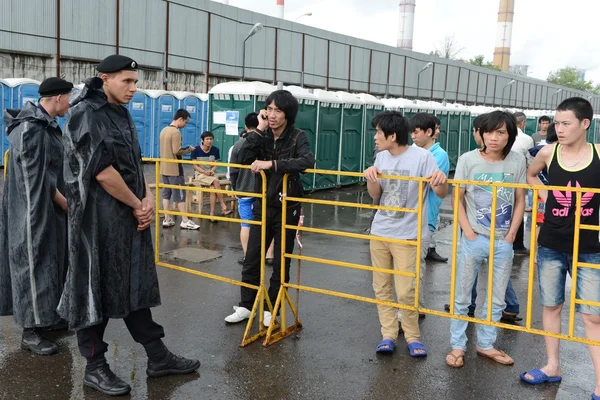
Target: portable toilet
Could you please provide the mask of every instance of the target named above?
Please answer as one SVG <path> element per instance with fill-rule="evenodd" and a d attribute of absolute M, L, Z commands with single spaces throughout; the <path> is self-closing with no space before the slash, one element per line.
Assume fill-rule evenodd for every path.
<path fill-rule="evenodd" d="M 373 155 L 375 148 L 374 135 L 375 137 L 375 128 L 372 127 L 372 121 L 375 116 L 384 110 L 385 104 L 383 100 L 380 100 L 370 94 L 362 93 L 357 96 L 365 103 L 363 110 L 363 130 L 361 156 L 362 163 L 360 169 L 362 171 L 371 166 L 373 159 Z"/>
<path fill-rule="evenodd" d="M 178 109 L 184 109 L 190 113 L 190 120 L 183 130 L 182 133 L 182 141 L 183 147 L 190 146 L 198 146 L 200 143 L 200 137 L 202 133 L 208 129 L 207 113 L 208 95 L 188 92 L 170 92 L 179 100 Z M 190 156 L 188 155 L 183 158 L 190 158 Z"/>
<path fill-rule="evenodd" d="M 160 157 L 160 148 L 157 153 L 153 154 L 153 138 L 154 122 L 153 117 L 154 113 L 153 106 L 153 99 L 146 90 L 138 89 L 134 94 L 132 99 L 127 106 L 137 131 L 142 157 Z"/>
<path fill-rule="evenodd" d="M 146 133 L 144 138 L 144 142 L 149 144 L 147 157 L 160 157 L 160 132 L 171 123 L 178 106 L 178 101 L 176 97 L 167 91 L 161 90 L 143 90 L 144 93 L 150 98 L 152 111 L 150 124 L 152 128 L 150 134 Z M 141 136 L 138 132 L 140 136 L 140 144 L 141 142 Z"/>
<path fill-rule="evenodd" d="M 339 149 L 339 154 L 338 171 L 361 172 L 361 159 L 363 135 L 363 119 L 365 103 L 358 96 L 340 91 L 335 94 L 342 102 L 342 116 L 341 131 Z M 351 185 L 360 182 L 360 177 L 338 176 L 338 185 Z"/>
<path fill-rule="evenodd" d="M 448 110 L 448 137 L 447 142 L 448 142 L 446 150 L 450 161 L 450 170 L 454 170 L 461 152 L 461 138 L 461 132 L 462 128 L 461 123 L 461 110 L 452 104 L 447 104 Z"/>
<path fill-rule="evenodd" d="M 445 151 L 448 147 L 448 127 L 449 123 L 448 108 L 446 105 L 441 103 L 432 101 L 430 102 L 431 110 L 430 112 L 436 116 L 440 121 L 440 132 L 437 141 Z"/>
<path fill-rule="evenodd" d="M 342 101 L 332 92 L 318 89 L 314 91 L 318 101 L 318 119 L 315 156 L 316 160 L 316 169 L 337 171 L 339 164 L 339 147 L 341 139 L 342 109 Z M 338 176 L 317 174 L 315 177 L 314 186 L 315 189 L 322 189 L 333 188 L 338 185 Z"/>
<path fill-rule="evenodd" d="M 6 133 L 6 127 L 3 118 L 0 118 L 0 131 L 1 129 L 0 138 L 0 166 L 4 166 L 4 155 L 7 150 L 9 146 L 9 142 Z M 3 111 L 8 108 L 10 108 L 10 92 L 8 87 L 4 80 L 0 80 L 0 103 Z"/>
<path fill-rule="evenodd" d="M 538 110 L 525 110 L 523 111 L 527 118 L 526 120 L 526 124 L 524 132 L 525 133 L 530 136 L 534 134 L 538 131 L 538 118 L 544 115 Z"/>
<path fill-rule="evenodd" d="M 459 129 L 460 134 L 459 143 L 460 143 L 458 156 L 470 151 L 471 140 L 472 136 L 470 129 L 470 112 L 469 108 L 461 104 L 455 104 L 454 106 L 458 109 L 459 113 L 459 118 L 460 122 Z"/>
<path fill-rule="evenodd" d="M 73 100 L 76 95 L 82 90 L 84 85 L 82 84 L 78 84 L 80 85 L 74 85 L 74 86 L 71 92 L 71 96 L 69 101 L 71 104 Z M 65 129 L 65 124 L 68 118 L 69 114 L 68 113 L 63 117 L 57 117 L 56 119 L 58 124 L 61 129 Z"/>
<path fill-rule="evenodd" d="M 31 102 L 37 105 L 39 98 L 39 86 L 41 82 L 35 80 L 24 78 L 9 78 L 0 80 L 2 88 L 2 102 L 3 110 L 9 108 L 22 108 L 27 102 Z M 3 120 L 1 124 L 2 132 L 2 137 L 0 140 L 1 158 L 0 165 L 3 165 L 4 153 L 9 149 L 9 142 L 6 133 L 6 128 Z"/>
<path fill-rule="evenodd" d="M 209 109 L 208 130 L 213 133 L 215 140 L 214 144 L 220 149 L 222 161 L 224 162 L 230 148 L 239 138 L 239 134 L 244 128 L 244 121 L 247 114 L 265 108 L 265 100 L 272 92 L 276 90 L 275 86 L 262 82 L 226 82 L 214 86 L 209 92 Z"/>
<path fill-rule="evenodd" d="M 310 144 L 311 151 L 315 154 L 316 152 L 316 144 L 318 113 L 318 101 L 316 96 L 307 89 L 297 86 L 288 86 L 283 89 L 290 91 L 294 97 L 298 100 L 299 108 L 295 123 L 295 127 L 304 131 Z M 314 174 L 301 174 L 300 179 L 305 191 L 313 191 L 315 178 Z"/>
<path fill-rule="evenodd" d="M 594 119 L 594 143 L 600 143 L 600 114 L 594 114 L 593 121 Z"/>

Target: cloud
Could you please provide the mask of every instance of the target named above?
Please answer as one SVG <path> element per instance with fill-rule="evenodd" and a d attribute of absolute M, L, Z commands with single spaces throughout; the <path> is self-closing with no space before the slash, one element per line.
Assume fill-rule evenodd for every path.
<path fill-rule="evenodd" d="M 516 0 L 512 37 L 511 64 L 528 64 L 531 77 L 546 79 L 550 71 L 569 66 L 573 66 L 587 70 L 586 78 L 600 84 L 600 42 L 598 38 L 598 16 L 600 12 L 600 1 L 584 0 L 569 0 L 567 4 L 562 0 Z M 414 51 L 428 53 L 436 48 L 448 36 L 453 36 L 458 47 L 463 49 L 459 55 L 460 58 L 468 59 L 481 54 L 488 60 L 493 59 L 499 0 L 416 0 L 414 38 Z M 286 0 L 285 18 L 292 20 L 307 12 L 312 12 L 314 16 L 302 18 L 299 22 L 322 29 L 394 46 L 396 42 L 399 16 L 398 0 L 292 0 Z M 229 0 L 231 5 L 271 15 L 276 14 L 276 0 Z"/>

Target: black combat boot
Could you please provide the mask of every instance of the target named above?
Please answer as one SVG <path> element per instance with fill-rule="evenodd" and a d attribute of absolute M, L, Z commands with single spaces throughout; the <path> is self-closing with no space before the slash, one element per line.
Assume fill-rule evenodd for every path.
<path fill-rule="evenodd" d="M 113 396 L 120 396 L 128 394 L 131 390 L 130 385 L 123 381 L 112 372 L 104 357 L 92 361 L 88 360 L 88 362 L 84 378 L 84 385 L 100 392 L 106 395 Z"/>
<path fill-rule="evenodd" d="M 170 352 L 162 342 L 161 340 L 156 340 L 144 345 L 148 356 L 147 373 L 148 377 L 159 377 L 174 374 L 187 374 L 196 371 L 200 366 L 200 362 L 197 360 L 192 360 L 177 356 Z"/>
<path fill-rule="evenodd" d="M 57 354 L 58 350 L 57 345 L 42 336 L 42 330 L 38 328 L 28 328 L 24 330 L 22 336 L 21 348 L 25 350 L 30 351 L 35 354 L 45 356 Z"/>

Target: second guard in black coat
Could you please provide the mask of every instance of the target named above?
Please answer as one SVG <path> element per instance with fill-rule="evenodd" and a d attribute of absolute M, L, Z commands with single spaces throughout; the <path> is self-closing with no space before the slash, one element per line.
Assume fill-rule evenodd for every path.
<path fill-rule="evenodd" d="M 198 369 L 200 362 L 175 356 L 163 345 L 164 330 L 152 318 L 150 308 L 161 304 L 150 227 L 154 213 L 154 197 L 145 181 L 137 132 L 128 110 L 123 105 L 129 103 L 136 91 L 137 63 L 129 57 L 114 55 L 106 58 L 98 66 L 99 76 L 85 81 L 85 87 L 73 102 L 69 120 L 65 130 L 65 177 L 69 214 L 69 262 L 78 268 L 70 268 L 59 308 L 59 312 L 77 332 L 79 350 L 88 361 L 83 384 L 108 395 L 124 395 L 132 389 L 111 371 L 104 356 L 108 345 L 102 340 L 109 318 L 123 318 L 134 340 L 143 345 L 148 356 L 147 374 L 151 377 L 192 372 Z"/>
<path fill-rule="evenodd" d="M 59 78 L 53 77 L 43 81 L 39 88 L 40 100 L 38 106 L 28 101 L 22 109 L 8 109 L 3 112 L 10 144 L 7 174 L 3 195 L 3 204 L 0 210 L 0 315 L 14 314 L 15 322 L 24 329 L 21 343 L 21 347 L 38 355 L 52 355 L 58 351 L 57 346 L 42 335 L 43 330 L 59 323 L 60 318 L 56 311 L 62 293 L 66 271 L 66 203 L 62 176 L 63 158 L 62 131 L 54 118 L 64 116 L 69 108 L 69 99 L 73 84 Z"/>

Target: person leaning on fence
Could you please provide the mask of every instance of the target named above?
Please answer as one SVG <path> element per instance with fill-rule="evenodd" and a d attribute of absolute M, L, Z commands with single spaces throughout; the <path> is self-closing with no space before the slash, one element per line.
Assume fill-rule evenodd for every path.
<path fill-rule="evenodd" d="M 219 148 L 213 146 L 214 138 L 213 132 L 206 131 L 201 134 L 201 143 L 192 153 L 192 160 L 216 162 L 220 160 L 220 153 Z M 203 186 L 213 186 L 214 189 L 221 190 L 220 179 L 214 174 L 218 166 L 202 165 L 193 165 L 195 172 L 194 182 Z M 210 215 L 214 216 L 216 202 L 217 198 L 221 206 L 221 212 L 222 216 L 226 216 L 232 213 L 232 210 L 228 209 L 223 199 L 223 193 L 210 193 Z M 213 223 L 217 223 L 217 220 L 209 220 Z"/>
<path fill-rule="evenodd" d="M 259 126 L 255 131 L 249 132 L 239 152 L 238 159 L 242 164 L 251 164 L 252 170 L 256 175 L 255 184 L 255 192 L 262 193 L 262 176 L 258 173 L 263 170 L 267 178 L 266 211 L 266 244 L 274 240 L 274 261 L 268 293 L 271 302 L 274 306 L 281 284 L 281 252 L 282 206 L 281 197 L 284 174 L 288 174 L 287 195 L 291 197 L 302 197 L 303 189 L 299 174 L 305 170 L 314 166 L 315 160 L 305 133 L 294 125 L 299 106 L 297 101 L 289 91 L 277 90 L 269 95 L 266 101 L 266 109 L 259 112 Z M 261 251 L 261 225 L 251 225 L 247 251 L 242 271 L 242 281 L 254 285 L 260 285 L 260 260 L 264 255 Z M 225 321 L 231 323 L 241 322 L 249 317 L 257 294 L 256 290 L 241 286 L 241 300 L 238 306 L 233 307 L 234 313 L 226 317 Z M 300 217 L 301 203 L 288 202 L 286 225 L 297 225 Z M 293 253 L 296 230 L 286 229 L 285 248 L 286 253 Z M 262 221 L 262 200 L 260 197 L 254 204 L 254 221 Z M 289 281 L 290 258 L 285 258 L 285 283 Z M 264 326 L 269 326 L 273 315 L 268 311 L 264 311 Z"/>
<path fill-rule="evenodd" d="M 546 146 L 539 151 L 527 172 L 528 184 L 541 185 L 538 174 L 547 167 L 549 186 L 600 188 L 600 145 L 587 143 L 586 135 L 593 118 L 593 107 L 586 99 L 574 97 L 564 100 L 557 108 L 554 120 L 559 143 Z M 571 273 L 575 231 L 576 192 L 550 191 L 540 191 L 540 195 L 546 202 L 545 214 L 538 241 L 538 271 L 541 302 L 543 306 L 543 327 L 545 331 L 559 334 L 561 330 L 561 314 L 565 298 L 566 275 Z M 531 370 L 520 375 L 523 381 L 533 384 L 561 381 L 559 352 L 560 340 L 545 336 L 547 363 L 543 368 Z M 577 299 L 600 303 L 600 269 L 581 267 L 577 271 L 577 280 L 572 289 Z M 600 243 L 597 231 L 579 229 L 578 262 L 600 265 Z M 581 314 L 587 339 L 600 342 L 600 307 L 576 303 L 575 310 Z M 582 192 L 580 224 L 599 225 L 600 194 Z M 600 347 L 588 345 L 596 377 L 596 385 L 591 399 L 600 399 Z"/>
<path fill-rule="evenodd" d="M 504 295 L 507 289 L 513 264 L 513 253 L 512 244 L 524 215 L 525 199 L 525 189 L 498 187 L 495 221 L 495 232 L 491 232 L 492 186 L 474 185 L 460 185 L 459 200 L 459 222 L 462 232 L 456 264 L 456 289 L 454 309 L 456 315 L 466 316 L 471 302 L 472 291 L 482 262 L 490 256 L 489 252 L 490 240 L 494 240 L 492 295 L 492 321 L 497 322 L 501 319 L 505 304 Z M 501 111 L 494 111 L 487 115 L 480 128 L 482 147 L 464 154 L 458 160 L 454 178 L 458 180 L 480 181 L 484 183 L 498 182 L 511 183 L 525 183 L 526 176 L 525 161 L 522 155 L 510 150 L 517 136 L 516 120 L 512 114 Z M 514 363 L 513 359 L 502 351 L 494 348 L 497 332 L 497 327 L 479 324 L 477 328 L 477 354 L 491 359 L 501 364 L 510 365 Z M 452 350 L 446 357 L 447 365 L 454 367 L 463 367 L 467 341 L 466 330 L 469 322 L 452 319 L 451 324 L 451 340 Z M 487 295 L 485 297 L 481 319 L 486 319 L 487 309 Z"/>
<path fill-rule="evenodd" d="M 28 101 L 22 109 L 9 109 L 4 111 L 8 139 L 11 146 L 7 167 L 8 173 L 4 188 L 2 206 L 0 210 L 0 315 L 13 315 L 17 324 L 23 328 L 21 347 L 37 355 L 52 355 L 58 352 L 57 345 L 43 336 L 43 330 L 61 322 L 56 310 L 62 293 L 67 269 L 66 255 L 67 243 L 67 206 L 62 169 L 63 151 L 62 132 L 55 118 L 64 116 L 69 108 L 69 99 L 73 84 L 54 76 L 43 81 L 39 88 L 40 100 L 38 106 Z"/>
<path fill-rule="evenodd" d="M 122 318 L 134 340 L 143 345 L 148 357 L 146 374 L 151 377 L 189 373 L 198 369 L 201 362 L 176 356 L 167 349 L 162 340 L 164 329 L 153 320 L 150 308 L 160 305 L 160 294 L 150 225 L 153 219 L 155 199 L 144 177 L 138 134 L 130 113 L 124 105 L 130 102 L 136 90 L 137 75 L 137 62 L 123 55 L 110 55 L 97 66 L 98 76 L 84 81 L 84 87 L 72 106 L 64 134 L 65 153 L 63 170 L 68 208 L 68 254 L 70 267 L 57 312 L 68 322 L 71 329 L 76 330 L 79 350 L 87 360 L 84 377 L 84 385 L 108 395 L 123 395 L 130 392 L 131 387 L 112 372 L 105 357 L 109 345 L 102 340 L 110 318 Z"/>
<path fill-rule="evenodd" d="M 422 209 L 422 243 L 426 243 L 428 235 L 427 210 L 430 187 L 439 198 L 444 198 L 448 192 L 447 177 L 437 166 L 435 159 L 429 151 L 408 145 L 409 126 L 407 120 L 400 112 L 389 111 L 378 114 L 371 123 L 376 128 L 375 141 L 379 152 L 373 166 L 364 171 L 369 194 L 373 198 L 380 198 L 380 205 L 403 208 Z M 416 213 L 386 210 L 378 210 L 375 216 L 371 230 L 370 253 L 373 267 L 416 274 L 416 246 L 378 240 L 378 238 L 387 238 L 405 240 L 417 240 L 417 232 L 418 218 Z M 373 286 L 376 298 L 383 301 L 394 301 L 393 287 L 395 286 L 398 303 L 413 307 L 415 299 L 415 278 L 380 272 L 373 272 Z M 377 345 L 376 352 L 381 353 L 392 352 L 395 348 L 399 330 L 396 309 L 389 306 L 377 305 L 383 340 Z M 427 349 L 420 340 L 420 330 L 418 324 L 419 315 L 417 311 L 403 309 L 401 322 L 410 355 L 414 357 L 423 357 L 427 355 Z M 418 191 L 419 185 L 417 181 L 379 179 L 378 174 L 430 178 L 430 184 L 423 184 L 423 204 L 418 204 Z"/>
<path fill-rule="evenodd" d="M 251 193 L 255 192 L 255 177 L 250 169 L 229 167 L 229 177 L 233 191 L 238 191 Z M 238 159 L 239 151 L 245 140 L 246 135 L 250 131 L 254 131 L 258 126 L 258 113 L 252 112 L 245 117 L 245 130 L 241 132 L 239 140 L 231 147 L 229 154 L 229 164 L 238 164 L 242 163 Z M 255 197 L 241 197 L 237 196 L 240 219 L 253 220 L 253 205 L 257 198 Z M 244 264 L 248 243 L 250 228 L 251 224 L 241 222 L 240 239 L 244 256 L 239 259 L 238 263 L 242 265 Z M 265 263 L 268 265 L 273 265 L 273 240 L 267 252 Z"/>
<path fill-rule="evenodd" d="M 179 109 L 176 112 L 170 125 L 164 128 L 160 134 L 160 151 L 162 159 L 181 160 L 183 155 L 190 154 L 195 148 L 193 145 L 186 148 L 182 147 L 182 136 L 180 130 L 186 126 L 190 119 L 190 113 L 184 109 Z M 185 181 L 183 167 L 181 163 L 162 162 L 160 166 L 160 172 L 164 184 L 181 186 L 185 186 Z M 174 203 L 178 210 L 183 213 L 187 213 L 185 199 L 187 194 L 185 190 L 179 189 L 163 188 L 161 191 L 162 205 L 164 210 L 169 210 L 170 201 Z M 186 216 L 182 216 L 182 221 L 179 228 L 185 229 L 196 230 L 201 227 Z M 174 218 L 166 213 L 162 225 L 166 228 L 174 226 L 175 224 Z"/>

